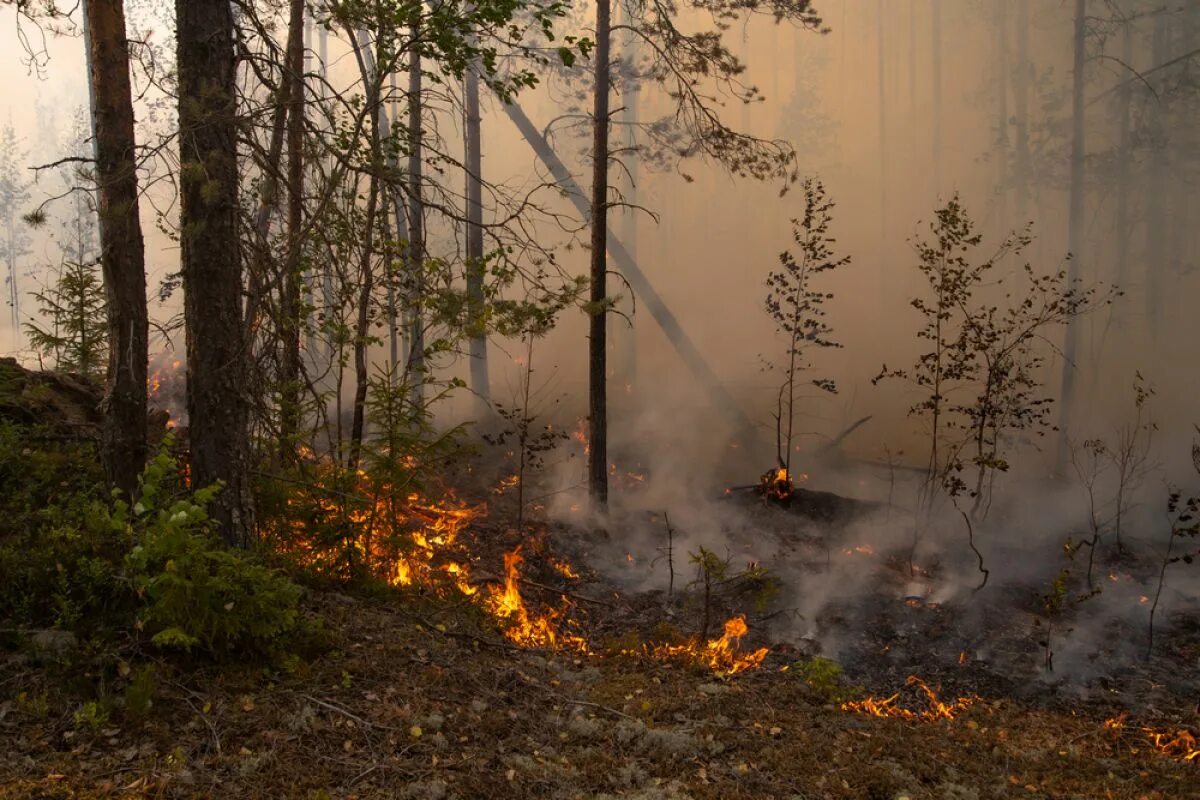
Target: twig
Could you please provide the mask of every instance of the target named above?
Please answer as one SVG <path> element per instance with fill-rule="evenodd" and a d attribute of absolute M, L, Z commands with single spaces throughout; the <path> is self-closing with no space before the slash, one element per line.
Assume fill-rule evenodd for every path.
<path fill-rule="evenodd" d="M 364 726 L 377 728 L 384 730 L 396 731 L 396 728 L 369 721 L 362 718 L 343 708 L 310 695 L 301 693 L 296 695 L 325 708 L 340 714 Z"/>

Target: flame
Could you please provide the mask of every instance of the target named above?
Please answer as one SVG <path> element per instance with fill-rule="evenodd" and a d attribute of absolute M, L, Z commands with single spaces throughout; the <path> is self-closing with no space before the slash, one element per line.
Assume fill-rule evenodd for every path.
<path fill-rule="evenodd" d="M 550 563 L 551 567 L 561 576 L 568 579 L 575 580 L 580 577 L 578 572 L 567 562 L 557 559 L 551 558 Z"/>
<path fill-rule="evenodd" d="M 898 704 L 900 693 L 898 692 L 886 698 L 869 697 L 859 701 L 851 701 L 841 704 L 841 710 L 885 718 L 896 718 L 912 721 L 931 722 L 939 720 L 952 720 L 960 713 L 974 704 L 979 698 L 974 696 L 961 697 L 949 703 L 943 702 L 936 691 L 920 678 L 911 674 L 906 681 L 906 686 L 915 687 L 921 692 L 927 705 L 925 709 L 913 710 Z"/>
<path fill-rule="evenodd" d="M 496 495 L 502 495 L 519 485 L 521 477 L 517 474 L 513 474 L 500 480 L 496 486 L 492 489 L 492 493 Z"/>
<path fill-rule="evenodd" d="M 683 660 L 702 664 L 722 675 L 730 675 L 759 668 L 770 649 L 763 647 L 748 653 L 740 651 L 740 641 L 749 631 L 743 614 L 727 620 L 724 624 L 722 636 L 705 642 L 693 641 L 678 645 L 664 644 L 644 648 L 640 651 L 630 650 L 621 651 L 625 655 L 646 655 L 657 660 Z"/>
<path fill-rule="evenodd" d="M 768 498 L 780 501 L 784 501 L 790 498 L 795 489 L 795 487 L 788 470 L 782 466 L 766 472 L 760 480 L 762 494 Z"/>
<path fill-rule="evenodd" d="M 450 491 L 438 502 L 416 493 L 402 494 L 373 480 L 361 470 L 354 477 L 353 491 L 345 491 L 344 478 L 329 461 L 316 460 L 316 482 L 288 498 L 298 511 L 280 529 L 266 531 L 274 548 L 312 570 L 346 580 L 365 572 L 398 587 L 418 587 L 437 596 L 459 595 L 478 607 L 497 623 L 508 640 L 521 647 L 566 650 L 582 654 L 594 654 L 585 638 L 570 629 L 577 622 L 569 615 L 575 606 L 564 596 L 559 605 L 531 607 L 521 593 L 521 571 L 528 549 L 537 543 L 530 539 L 503 555 L 503 581 L 482 586 L 472 582 L 472 567 L 475 560 L 460 535 L 475 521 L 487 514 L 486 506 L 461 503 Z M 743 615 L 726 620 L 720 637 L 642 649 L 639 654 L 663 660 L 683 660 L 704 665 L 722 675 L 732 675 L 759 667 L 769 651 L 765 647 L 746 653 L 740 643 L 749 630 Z M 566 561 L 551 557 L 546 562 L 563 578 L 578 579 L 580 574 Z M 322 490 L 322 480 L 338 490 Z"/>
<path fill-rule="evenodd" d="M 576 441 L 583 445 L 585 455 L 590 455 L 590 442 L 588 436 L 587 425 L 587 421 L 581 418 L 578 422 L 576 429 L 572 433 L 572 438 Z"/>
<path fill-rule="evenodd" d="M 515 644 L 526 647 L 564 648 L 585 652 L 590 651 L 583 637 L 560 632 L 558 623 L 570 606 L 566 603 L 562 608 L 538 615 L 532 614 L 526 606 L 519 590 L 520 568 L 525 559 L 521 554 L 522 545 L 504 555 L 505 578 L 503 590 L 495 591 L 487 600 L 486 607 L 500 621 L 504 624 L 506 637 Z"/>
<path fill-rule="evenodd" d="M 1131 727 L 1126 724 L 1128 713 L 1122 713 L 1117 717 L 1106 719 L 1102 725 L 1105 730 L 1117 732 L 1136 731 L 1142 735 L 1163 755 L 1186 762 L 1200 763 L 1200 741 L 1192 731 L 1182 728 L 1171 730 L 1160 730 L 1145 726 Z"/>

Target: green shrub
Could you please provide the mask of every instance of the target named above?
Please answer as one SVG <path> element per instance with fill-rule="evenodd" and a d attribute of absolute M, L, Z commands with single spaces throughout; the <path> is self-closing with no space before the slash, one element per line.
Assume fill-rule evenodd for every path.
<path fill-rule="evenodd" d="M 189 492 L 181 483 L 169 436 L 142 474 L 140 499 L 133 505 L 117 495 L 103 499 L 98 482 L 53 488 L 48 474 L 70 462 L 70 456 L 47 458 L 45 465 L 23 475 L 14 460 L 25 457 L 41 463 L 13 428 L 0 429 L 0 474 L 12 477 L 13 494 L 21 499 L 5 508 L 14 514 L 0 526 L 0 620 L 10 619 L 24 627 L 56 627 L 110 640 L 117 631 L 144 630 L 155 645 L 219 655 L 233 652 L 271 654 L 279 650 L 280 638 L 298 628 L 298 586 L 259 563 L 251 553 L 226 549 L 215 537 L 205 508 L 220 489 L 219 485 Z M 49 505 L 33 512 L 28 505 L 35 500 Z"/>
<path fill-rule="evenodd" d="M 832 703 L 841 703 L 859 695 L 863 692 L 860 687 L 846 685 L 843 681 L 843 672 L 841 666 L 835 661 L 817 656 L 790 664 L 789 672 L 798 677 L 826 701 Z"/>
<path fill-rule="evenodd" d="M 137 543 L 125 559 L 130 582 L 141 603 L 140 621 L 153 632 L 152 643 L 164 647 L 199 648 L 215 655 L 241 650 L 265 653 L 275 650 L 281 637 L 297 628 L 299 588 L 280 574 L 256 562 L 251 554 L 224 548 L 215 537 L 205 508 L 221 487 L 207 487 L 175 500 L 163 496 L 163 482 L 177 471 L 167 443 L 144 470 L 140 500 L 131 510 L 119 500 L 115 505 L 113 520 L 133 526 Z"/>

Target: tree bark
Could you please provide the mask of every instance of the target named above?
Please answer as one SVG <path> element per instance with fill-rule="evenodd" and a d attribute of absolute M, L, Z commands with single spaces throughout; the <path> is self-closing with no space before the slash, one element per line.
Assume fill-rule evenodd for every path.
<path fill-rule="evenodd" d="M 413 301 L 411 310 L 410 339 L 410 351 L 408 357 L 408 374 L 412 383 L 412 402 L 419 408 L 425 406 L 424 379 L 425 364 L 424 317 L 421 306 L 425 291 L 424 266 L 425 256 L 423 185 L 422 106 L 423 80 L 421 58 L 415 44 L 421 37 L 420 27 L 414 25 L 413 33 L 414 45 L 410 55 L 408 98 L 408 134 L 410 146 L 408 169 L 408 202 L 409 266 L 412 277 Z"/>
<path fill-rule="evenodd" d="M 589 401 L 590 445 L 589 476 L 589 493 L 596 509 L 605 512 L 608 501 L 607 427 L 606 300 L 609 128 L 610 46 L 610 0 L 597 0 L 593 126 L 593 176 L 591 200 L 590 277 Z"/>
<path fill-rule="evenodd" d="M 1028 114 L 1030 90 L 1033 68 L 1030 58 L 1029 47 L 1029 0 L 1019 0 L 1017 7 L 1017 53 L 1018 65 L 1015 83 L 1015 117 L 1014 121 L 1015 151 L 1015 166 L 1017 186 L 1017 207 L 1023 224 L 1028 221 L 1031 173 L 1030 164 L 1031 159 Z"/>
<path fill-rule="evenodd" d="M 931 39 L 933 95 L 932 126 L 932 150 L 934 193 L 940 205 L 940 195 L 942 190 L 943 154 L 942 108 L 943 102 L 942 71 L 942 0 L 932 0 L 931 15 Z"/>
<path fill-rule="evenodd" d="M 281 323 L 280 404 L 281 433 L 280 452 L 286 462 L 295 461 L 295 440 L 300 420 L 301 360 L 300 351 L 301 311 L 300 287 L 302 264 L 304 110 L 304 0 L 290 0 L 286 77 L 288 88 L 287 150 L 288 212 L 287 222 L 288 238 L 287 253 L 281 289 Z"/>
<path fill-rule="evenodd" d="M 137 494 L 139 476 L 146 458 L 148 342 L 148 325 L 143 238 L 140 225 L 136 163 L 136 149 L 128 45 L 122 0 L 97 0 L 84 4 L 88 45 L 99 202 L 99 229 L 102 269 L 108 306 L 109 358 L 104 402 L 101 457 L 109 483 L 131 497 Z"/>
<path fill-rule="evenodd" d="M 490 398 L 487 344 L 484 315 L 484 244 L 483 231 L 481 125 L 479 76 L 475 64 L 468 68 L 464 82 L 464 137 L 467 213 L 466 246 L 467 269 L 466 273 L 467 295 L 470 331 L 469 344 L 471 388 L 485 404 Z"/>
<path fill-rule="evenodd" d="M 238 201 L 236 75 L 232 6 L 227 0 L 176 0 L 181 205 L 180 210 L 181 267 L 185 297 L 185 333 L 187 345 L 187 402 L 189 414 L 191 478 L 194 486 L 203 487 L 219 482 L 224 485 L 209 510 L 224 540 L 229 546 L 247 547 L 253 528 L 253 507 L 248 472 L 248 346 L 241 320 L 242 270 L 238 239 Z"/>
<path fill-rule="evenodd" d="M 1081 273 L 1081 262 L 1085 256 L 1083 251 L 1085 127 L 1084 122 L 1085 106 L 1084 102 L 1085 74 L 1086 0 L 1076 0 L 1074 25 L 1073 102 L 1073 126 L 1070 179 L 1069 238 L 1070 261 L 1067 274 L 1068 289 L 1076 286 Z M 1069 456 L 1071 412 L 1075 387 L 1075 373 L 1079 334 L 1079 320 L 1073 317 L 1067 323 L 1063 355 L 1062 390 L 1060 405 L 1058 463 L 1060 475 L 1065 470 Z"/>

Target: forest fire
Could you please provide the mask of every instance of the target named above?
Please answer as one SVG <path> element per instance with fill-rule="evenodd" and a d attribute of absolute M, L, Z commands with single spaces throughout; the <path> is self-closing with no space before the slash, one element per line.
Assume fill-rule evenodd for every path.
<path fill-rule="evenodd" d="M 504 625 L 506 637 L 516 644 L 526 647 L 564 648 L 581 652 L 591 652 L 585 640 L 580 636 L 563 634 L 557 628 L 569 605 L 540 615 L 531 614 L 524 602 L 519 589 L 520 567 L 524 560 L 519 547 L 504 555 L 505 576 L 503 590 L 493 592 L 484 605 L 494 617 Z"/>
<path fill-rule="evenodd" d="M 931 722 L 939 720 L 952 720 L 962 712 L 976 703 L 979 698 L 974 696 L 960 697 L 948 703 L 941 700 L 937 692 L 924 681 L 915 675 L 910 675 L 906 681 L 906 686 L 917 688 L 926 703 L 926 708 L 914 710 L 899 704 L 900 691 L 886 698 L 867 697 L 863 700 L 846 702 L 840 705 L 841 710 L 884 718 L 896 718 L 910 721 Z"/>
<path fill-rule="evenodd" d="M 705 665 L 720 675 L 731 675 L 759 668 L 770 650 L 763 647 L 751 652 L 743 652 L 740 648 L 740 641 L 749 632 L 744 616 L 740 615 L 725 621 L 722 636 L 703 642 L 696 640 L 680 645 L 662 644 L 636 651 L 622 651 L 626 655 L 645 655 L 656 660 L 682 660 Z"/>
<path fill-rule="evenodd" d="M 784 467 L 778 467 L 767 472 L 762 476 L 760 491 L 766 498 L 781 502 L 787 501 L 794 491 L 795 487 L 788 470 Z"/>
<path fill-rule="evenodd" d="M 1160 753 L 1168 757 L 1185 762 L 1200 764 L 1200 741 L 1192 731 L 1182 728 L 1171 730 L 1161 730 L 1146 726 L 1128 726 L 1126 713 L 1106 720 L 1103 725 L 1105 730 L 1120 733 L 1132 731 L 1141 734 Z"/>

